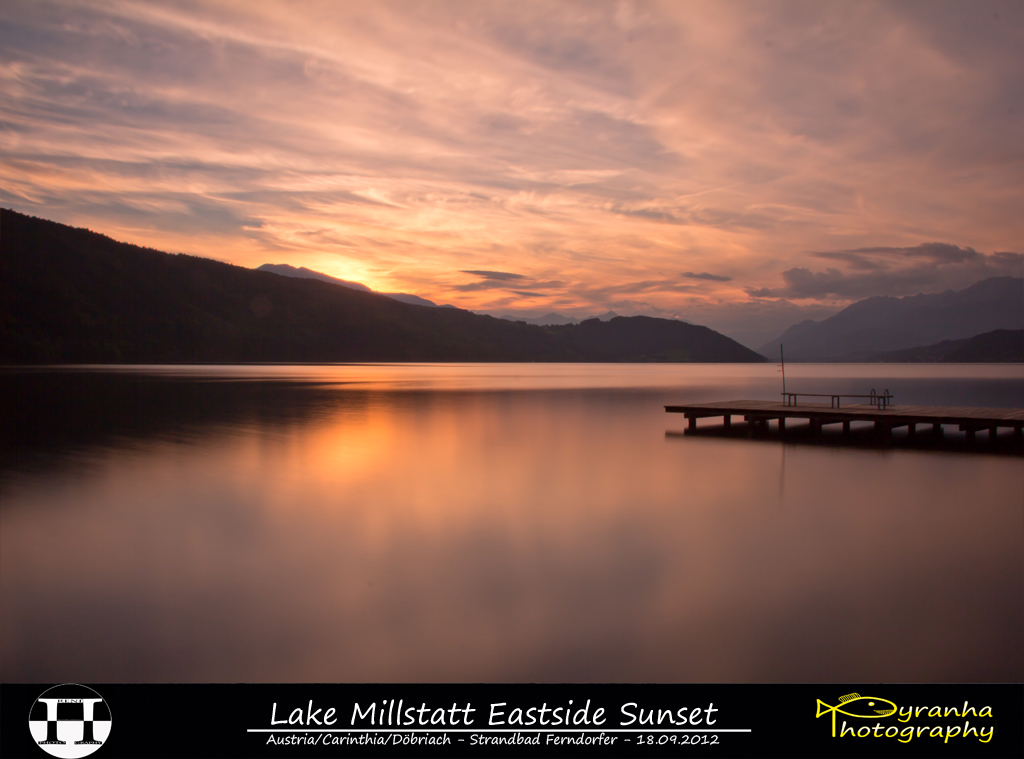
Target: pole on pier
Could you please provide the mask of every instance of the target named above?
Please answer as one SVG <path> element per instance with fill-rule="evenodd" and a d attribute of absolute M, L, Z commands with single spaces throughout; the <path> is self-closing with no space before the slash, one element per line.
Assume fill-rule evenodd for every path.
<path fill-rule="evenodd" d="M 731 427 L 731 415 L 724 415 L 723 420 L 723 424 L 726 429 L 732 428 Z"/>
<path fill-rule="evenodd" d="M 842 431 L 843 435 L 849 435 L 851 427 L 851 422 L 848 420 L 842 422 Z"/>
<path fill-rule="evenodd" d="M 783 392 L 784 398 L 786 394 L 785 372 L 783 344 L 780 341 L 780 354 L 782 370 Z"/>
<path fill-rule="evenodd" d="M 692 415 L 687 415 L 688 423 L 688 431 L 696 431 L 697 428 L 696 417 Z"/>

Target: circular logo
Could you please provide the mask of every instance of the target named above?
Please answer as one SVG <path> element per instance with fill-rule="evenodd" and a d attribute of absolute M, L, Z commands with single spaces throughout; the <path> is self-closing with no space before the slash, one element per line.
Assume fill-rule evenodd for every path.
<path fill-rule="evenodd" d="M 64 759 L 78 759 L 94 753 L 108 738 L 111 728 L 111 715 L 108 705 L 97 692 L 85 686 L 76 684 L 61 684 L 46 690 L 35 701 L 29 714 L 29 729 L 36 743 L 50 755 Z"/>

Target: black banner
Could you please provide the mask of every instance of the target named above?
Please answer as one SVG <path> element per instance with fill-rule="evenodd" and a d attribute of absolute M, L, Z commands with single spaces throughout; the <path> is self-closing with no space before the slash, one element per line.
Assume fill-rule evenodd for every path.
<path fill-rule="evenodd" d="M 146 685 L 92 683 L 71 685 L 5 685 L 0 688 L 0 754 L 7 759 L 50 756 L 147 757 L 653 757 L 684 756 L 749 757 L 1019 757 L 1024 755 L 1024 687 L 1017 685 L 804 685 L 518 684 L 426 685 L 422 684 Z"/>

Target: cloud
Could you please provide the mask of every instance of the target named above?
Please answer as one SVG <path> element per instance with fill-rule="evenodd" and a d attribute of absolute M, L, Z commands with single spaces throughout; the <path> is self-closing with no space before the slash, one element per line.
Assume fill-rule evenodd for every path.
<path fill-rule="evenodd" d="M 945 243 L 926 243 L 910 247 L 878 247 L 813 253 L 817 257 L 842 262 L 850 268 L 847 272 L 833 267 L 819 272 L 803 267 L 794 267 L 781 273 L 786 286 L 779 288 L 748 288 L 747 293 L 754 298 L 777 297 L 804 299 L 836 299 L 857 300 L 875 295 L 906 296 L 920 293 L 962 289 L 988 277 L 1007 276 L 1024 277 L 1024 255 L 1013 252 L 996 252 L 988 256 L 973 249 Z"/>
<path fill-rule="evenodd" d="M 460 270 L 464 273 L 471 274 L 490 280 L 512 280 L 525 279 L 525 275 L 498 271 L 476 270 Z"/>
<path fill-rule="evenodd" d="M 768 230 L 779 222 L 774 214 L 762 212 L 740 212 L 708 206 L 692 207 L 657 207 L 644 204 L 638 207 L 619 206 L 614 209 L 617 214 L 661 223 L 685 226 L 704 226 L 735 230 Z"/>
<path fill-rule="evenodd" d="M 449 288 L 458 293 L 491 292 L 503 299 L 507 299 L 507 294 L 533 298 L 552 298 L 552 292 L 565 288 L 566 282 L 559 280 L 536 280 L 520 274 L 489 270 L 465 270 L 461 273 L 471 274 L 482 278 L 480 281 L 454 285 Z M 514 289 L 510 289 L 509 284 L 521 286 L 526 284 L 535 289 L 530 291 Z M 549 292 L 537 292 L 536 290 L 546 290 Z"/>
<path fill-rule="evenodd" d="M 670 279 L 650 279 L 646 280 L 630 280 L 608 284 L 593 283 L 585 287 L 574 287 L 575 292 L 585 297 L 596 305 L 606 305 L 616 298 L 626 295 L 635 295 L 642 294 L 648 297 L 659 295 L 700 292 L 703 288 L 695 285 L 686 285 Z"/>
<path fill-rule="evenodd" d="M 720 282 L 725 282 L 732 281 L 733 277 L 722 275 L 718 275 L 705 272 L 704 273 L 684 272 L 681 275 L 688 278 Z"/>
<path fill-rule="evenodd" d="M 959 287 L 993 274 L 1019 272 L 1019 198 L 1024 177 L 1018 134 L 1024 132 L 1024 60 L 1019 54 L 1024 8 L 1020 3 L 729 4 L 725 3 L 538 2 L 513 6 L 484 2 L 264 3 L 0 2 L 0 199 L 17 210 L 102 231 L 118 239 L 255 266 L 273 260 L 477 310 L 529 291 L 539 307 L 597 313 L 630 296 L 668 312 L 789 296 L 811 305 Z"/>
<path fill-rule="evenodd" d="M 964 248 L 948 243 L 930 242 L 911 247 L 870 247 L 851 250 L 816 252 L 812 254 L 817 257 L 843 261 L 857 268 L 869 270 L 883 268 L 891 262 L 913 258 L 923 258 L 939 265 L 975 260 L 983 256 L 971 247 Z"/>
<path fill-rule="evenodd" d="M 506 286 L 498 281 L 490 280 L 471 283 L 452 285 L 449 289 L 458 292 L 467 293 L 492 290 L 498 289 L 505 290 Z"/>

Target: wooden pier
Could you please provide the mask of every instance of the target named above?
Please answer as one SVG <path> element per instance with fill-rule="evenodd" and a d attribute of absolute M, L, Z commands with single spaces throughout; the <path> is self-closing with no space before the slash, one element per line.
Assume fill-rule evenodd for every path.
<path fill-rule="evenodd" d="M 778 402 L 749 400 L 738 400 L 698 404 L 665 406 L 666 413 L 683 413 L 688 421 L 688 431 L 695 431 L 700 418 L 721 417 L 725 427 L 730 427 L 733 416 L 742 416 L 752 427 L 766 431 L 770 421 L 777 420 L 779 433 L 785 435 L 787 419 L 808 419 L 812 434 L 819 434 L 825 424 L 842 424 L 844 433 L 849 433 L 851 422 L 873 422 L 875 434 L 882 440 L 889 440 L 893 429 L 906 426 L 908 436 L 916 435 L 918 426 L 930 427 L 931 434 L 942 435 L 942 425 L 954 425 L 966 434 L 967 441 L 973 441 L 978 431 L 987 431 L 990 441 L 997 440 L 999 428 L 1011 428 L 1015 442 L 1024 441 L 1024 409 L 1012 408 L 940 407 L 929 406 L 889 405 L 884 408 L 876 404 L 859 404 L 842 406 L 814 403 L 795 404 Z"/>

